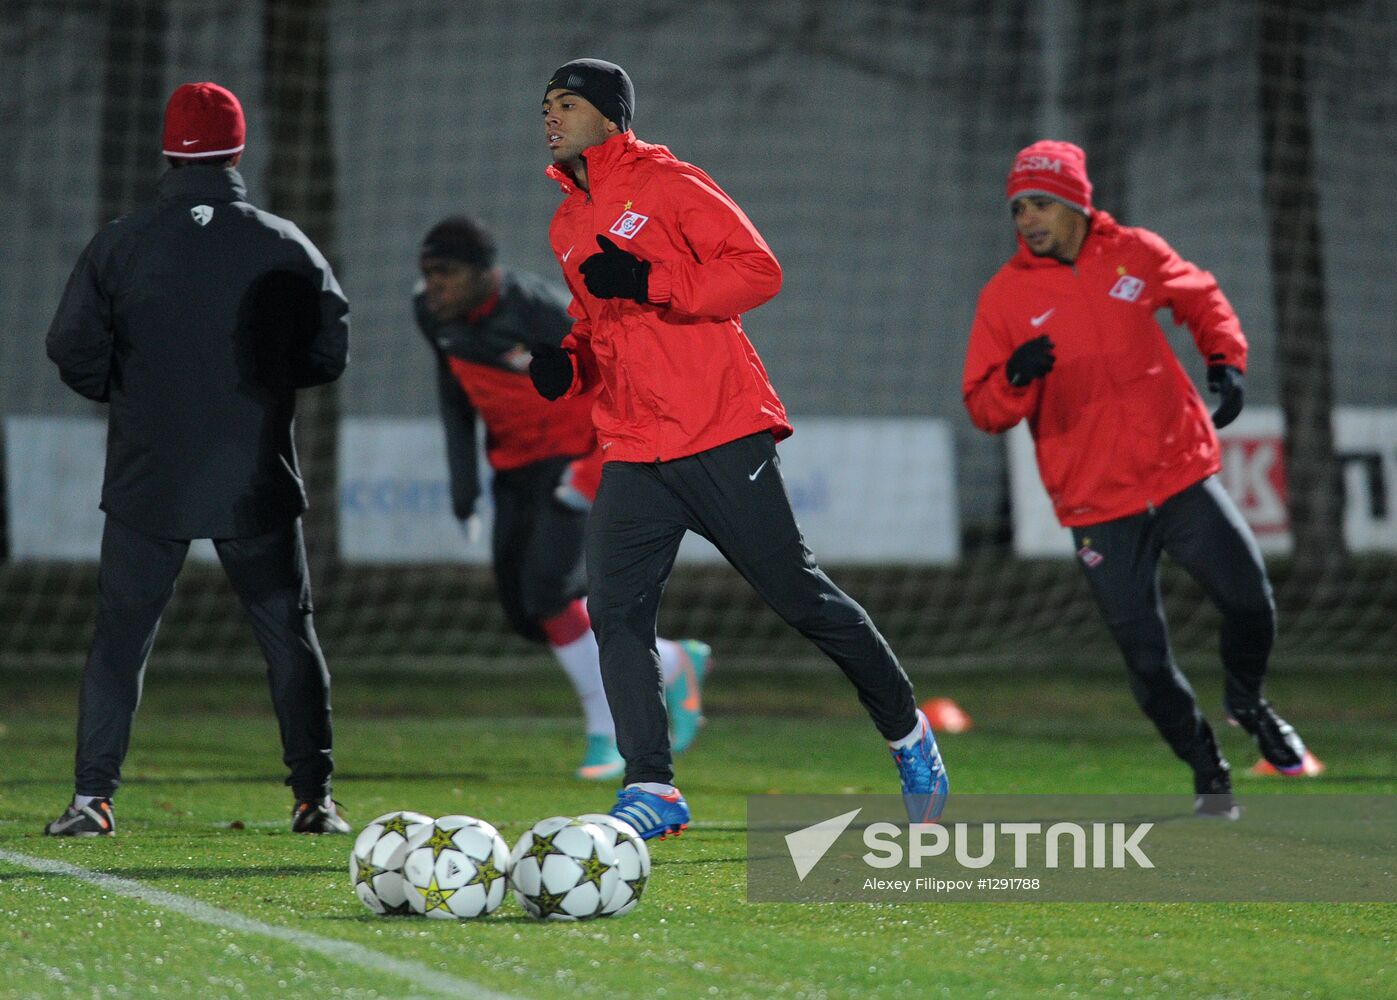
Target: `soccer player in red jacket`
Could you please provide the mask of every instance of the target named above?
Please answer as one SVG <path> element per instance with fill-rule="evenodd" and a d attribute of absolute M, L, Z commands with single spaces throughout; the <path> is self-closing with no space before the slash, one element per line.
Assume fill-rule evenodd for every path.
<path fill-rule="evenodd" d="M 534 275 L 498 267 L 496 240 L 478 221 L 460 215 L 442 220 L 429 231 L 420 249 L 421 286 L 413 300 L 418 327 L 434 353 L 453 509 L 468 540 L 479 531 L 480 464 L 477 451 L 477 424 L 484 427 L 485 459 L 493 471 L 494 514 L 491 549 L 500 604 L 512 628 L 527 640 L 546 643 L 574 686 L 585 714 L 586 748 L 576 776 L 593 780 L 617 779 L 623 771 L 585 600 L 584 527 L 600 475 L 601 457 L 590 415 L 592 397 L 584 394 L 557 405 L 541 399 L 526 375 L 532 348 L 541 343 L 556 348 L 572 327 L 564 291 Z M 693 742 L 702 723 L 701 684 L 712 663 L 708 645 L 697 641 L 659 639 L 658 644 L 674 749 L 680 753 Z"/>
<path fill-rule="evenodd" d="M 1068 527 L 1093 596 L 1126 660 L 1133 695 L 1172 749 L 1194 771 L 1198 812 L 1236 818 L 1228 764 L 1171 653 L 1157 577 L 1160 554 L 1166 552 L 1204 587 L 1222 614 L 1221 648 L 1227 717 L 1254 736 L 1265 759 L 1284 774 L 1300 774 L 1306 749 L 1292 727 L 1276 715 L 1261 693 L 1275 631 L 1275 604 L 1260 552 L 1246 523 L 1216 478 L 1221 458 L 1215 430 L 1233 420 L 1242 408 L 1247 345 L 1236 316 L 1211 274 L 1185 261 L 1153 231 L 1123 226 L 1092 205 L 1084 151 L 1068 142 L 1039 141 L 1018 153 L 1005 192 L 1019 239 L 1019 249 L 982 290 L 971 334 L 963 378 L 964 402 L 975 425 L 998 434 L 1026 419 L 1034 439 L 1040 474 L 1061 523 Z M 1207 384 L 1222 400 L 1212 418 L 1153 317 L 1164 306 L 1189 328 L 1207 365 Z"/>
<path fill-rule="evenodd" d="M 706 173 L 630 132 L 635 93 L 624 69 L 607 62 L 582 58 L 559 67 L 545 87 L 542 125 L 553 163 L 548 171 L 565 195 L 550 226 L 550 242 L 572 294 L 573 327 L 560 349 L 535 352 L 530 372 L 541 395 L 554 400 L 596 390 L 593 417 L 605 463 L 587 531 L 586 553 L 592 621 L 600 647 L 602 674 L 615 722 L 626 782 L 611 813 L 629 822 L 647 839 L 681 831 L 691 818 L 687 804 L 675 786 L 655 641 L 659 601 L 686 530 L 710 540 L 780 616 L 817 644 L 848 676 L 897 763 L 910 816 L 928 822 L 941 812 L 948 786 L 936 743 L 897 659 L 866 613 L 819 569 L 800 535 L 782 479 L 775 444 L 793 430 L 738 316 L 773 297 L 781 287 L 781 266 L 746 215 Z"/>

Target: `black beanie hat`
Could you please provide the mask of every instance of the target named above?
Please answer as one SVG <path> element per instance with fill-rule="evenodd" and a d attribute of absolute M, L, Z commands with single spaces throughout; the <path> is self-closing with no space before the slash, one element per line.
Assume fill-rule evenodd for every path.
<path fill-rule="evenodd" d="M 558 68 L 551 76 L 544 95 L 556 89 L 566 89 L 579 95 L 595 106 L 606 118 L 612 121 L 623 131 L 629 129 L 635 106 L 633 85 L 625 70 L 616 64 L 596 59 L 585 58 L 571 61 Z"/>
<path fill-rule="evenodd" d="M 489 268 L 494 265 L 497 251 L 495 241 L 489 232 L 472 219 L 462 216 L 455 216 L 443 220 L 433 227 L 424 239 L 420 251 L 422 257 L 446 258 L 459 261 L 481 268 Z"/>

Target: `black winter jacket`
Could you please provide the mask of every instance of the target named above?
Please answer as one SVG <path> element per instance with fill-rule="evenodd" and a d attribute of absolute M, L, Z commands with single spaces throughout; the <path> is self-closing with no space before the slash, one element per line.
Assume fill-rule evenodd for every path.
<path fill-rule="evenodd" d="M 74 269 L 47 336 L 47 352 L 67 385 L 90 399 L 111 403 L 101 509 L 129 526 L 153 536 L 173 539 L 247 537 L 268 532 L 296 518 L 307 506 L 292 437 L 295 389 L 334 381 L 346 367 L 348 347 L 348 304 L 325 258 L 294 224 L 249 205 L 243 180 L 233 168 L 193 165 L 167 171 L 159 181 L 157 201 L 107 225 L 89 243 Z"/>

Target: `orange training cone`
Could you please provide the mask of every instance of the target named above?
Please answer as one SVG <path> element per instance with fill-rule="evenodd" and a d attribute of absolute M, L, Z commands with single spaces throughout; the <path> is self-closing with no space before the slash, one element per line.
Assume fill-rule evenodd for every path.
<path fill-rule="evenodd" d="M 955 734 L 965 732 L 971 729 L 973 723 L 969 715 L 952 699 L 941 697 L 927 700 L 920 706 L 934 732 Z"/>
<path fill-rule="evenodd" d="M 1325 764 L 1307 749 L 1302 760 L 1302 771 L 1297 775 L 1291 775 L 1291 777 L 1314 777 L 1324 772 Z M 1284 776 L 1268 762 L 1263 759 L 1257 761 L 1250 769 L 1251 774 L 1259 776 Z"/>

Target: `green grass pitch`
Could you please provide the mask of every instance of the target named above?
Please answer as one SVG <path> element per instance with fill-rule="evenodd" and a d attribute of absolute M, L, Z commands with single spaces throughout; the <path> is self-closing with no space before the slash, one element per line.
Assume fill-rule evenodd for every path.
<path fill-rule="evenodd" d="M 654 874 L 639 909 L 625 918 L 567 925 L 535 923 L 510 898 L 494 916 L 470 923 L 375 917 L 355 900 L 345 871 L 350 838 L 292 836 L 274 721 L 258 671 L 177 673 L 152 666 L 117 809 L 119 833 L 115 840 L 55 841 L 38 835 L 70 795 L 76 674 L 0 673 L 0 997 L 406 997 L 410 996 L 611 997 L 1375 997 L 1393 994 L 1397 906 L 1386 904 L 751 904 L 745 899 L 745 795 L 760 793 L 892 792 L 896 778 L 885 750 L 836 672 L 769 675 L 719 670 L 708 695 L 709 727 L 680 763 L 679 778 L 697 822 L 680 840 L 652 844 Z M 392 808 L 477 815 L 495 823 L 510 843 L 539 817 L 607 809 L 613 791 L 570 778 L 581 743 L 571 697 L 560 674 L 532 667 L 518 675 L 343 675 L 336 679 L 337 796 L 357 826 Z M 974 730 L 941 739 L 956 792 L 1188 793 L 1188 779 L 1131 703 L 1121 676 L 1035 673 L 918 674 L 918 695 L 950 694 L 973 715 Z M 1270 694 L 1328 765 L 1327 775 L 1284 786 L 1314 793 L 1397 793 L 1390 675 L 1286 670 L 1274 677 Z M 1256 756 L 1239 732 L 1218 727 L 1244 795 L 1276 790 L 1282 780 L 1243 776 Z M 54 860 L 114 880 L 97 884 L 13 858 Z M 1198 675 L 1201 697 L 1218 723 L 1217 685 Z"/>

